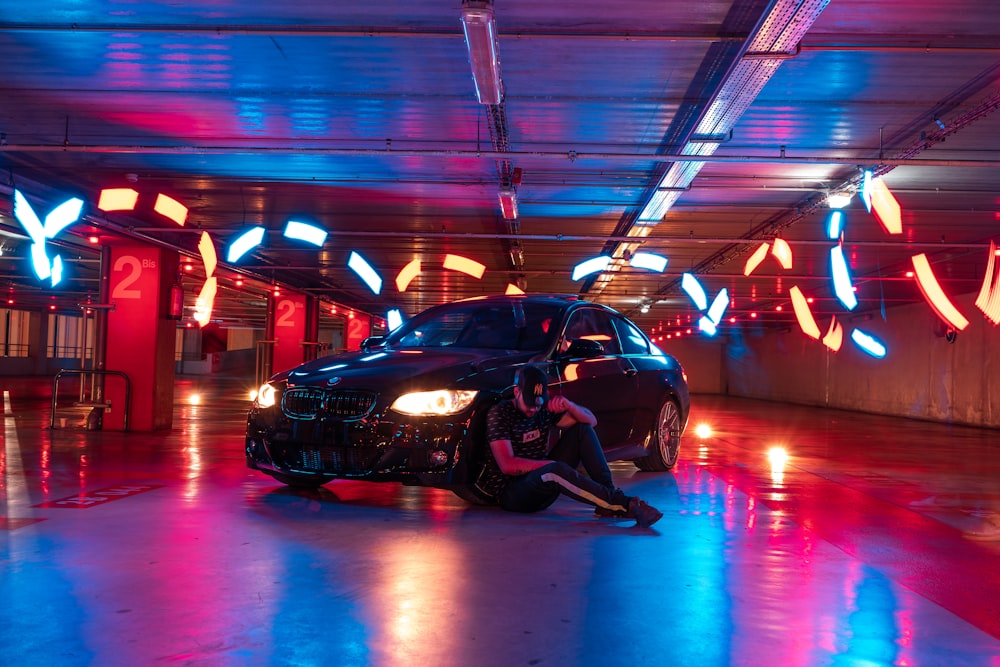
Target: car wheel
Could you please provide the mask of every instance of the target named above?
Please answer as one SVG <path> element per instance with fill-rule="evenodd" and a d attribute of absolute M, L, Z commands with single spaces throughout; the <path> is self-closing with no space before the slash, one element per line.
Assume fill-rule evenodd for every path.
<path fill-rule="evenodd" d="M 651 434 L 648 440 L 648 455 L 633 461 L 638 469 L 645 471 L 663 471 L 670 470 L 676 463 L 678 458 L 681 436 L 681 415 L 677 403 L 672 399 L 665 399 L 661 405 Z"/>
<path fill-rule="evenodd" d="M 316 489 L 328 481 L 325 477 L 311 476 L 299 476 L 270 471 L 264 471 L 277 481 L 293 488 L 306 489 Z"/>

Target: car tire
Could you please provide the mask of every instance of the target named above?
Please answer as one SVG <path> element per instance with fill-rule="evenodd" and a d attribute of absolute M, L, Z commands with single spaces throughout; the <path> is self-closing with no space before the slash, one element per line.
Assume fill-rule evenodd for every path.
<path fill-rule="evenodd" d="M 290 475 L 278 472 L 268 471 L 263 471 L 277 481 L 290 487 L 300 489 L 317 489 L 329 480 L 323 477 L 303 476 Z"/>
<path fill-rule="evenodd" d="M 682 421 L 679 407 L 675 400 L 668 398 L 661 403 L 647 443 L 648 455 L 634 460 L 636 467 L 643 471 L 666 471 L 672 469 L 676 463 L 678 458 L 680 445 Z"/>

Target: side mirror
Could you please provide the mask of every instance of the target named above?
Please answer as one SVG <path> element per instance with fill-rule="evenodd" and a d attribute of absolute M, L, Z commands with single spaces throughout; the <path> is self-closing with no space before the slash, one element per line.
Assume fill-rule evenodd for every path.
<path fill-rule="evenodd" d="M 385 343 L 385 336 L 371 336 L 364 339 L 361 343 L 361 348 L 363 351 L 368 352 L 374 349 L 383 347 Z"/>
<path fill-rule="evenodd" d="M 591 358 L 599 356 L 604 353 L 604 348 L 603 344 L 595 340 L 577 338 L 579 339 L 572 339 L 569 348 L 559 356 L 574 358 Z"/>

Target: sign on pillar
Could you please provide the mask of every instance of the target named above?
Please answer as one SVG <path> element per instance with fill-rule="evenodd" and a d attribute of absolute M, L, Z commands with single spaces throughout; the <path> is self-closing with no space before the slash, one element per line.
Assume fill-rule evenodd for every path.
<path fill-rule="evenodd" d="M 354 313 L 353 317 L 349 317 L 346 322 L 346 330 L 345 341 L 346 349 L 350 351 L 360 350 L 362 342 L 371 335 L 371 317 L 360 313 Z"/>
<path fill-rule="evenodd" d="M 177 253 L 152 246 L 124 245 L 109 247 L 108 298 L 113 307 L 108 314 L 105 369 L 124 373 L 129 379 L 131 390 L 130 430 L 145 431 L 170 428 L 172 424 L 174 377 L 175 320 L 169 318 L 170 287 L 175 283 L 179 263 Z M 120 430 L 124 428 L 125 384 L 119 377 L 108 375 L 105 380 L 105 400 L 111 403 L 111 409 L 104 412 L 103 425 L 104 430 Z"/>
<path fill-rule="evenodd" d="M 273 350 L 272 373 L 284 371 L 299 365 L 305 360 L 305 342 L 307 342 L 307 295 L 282 291 L 280 296 L 271 296 L 273 303 L 270 312 L 273 317 L 274 346 Z"/>

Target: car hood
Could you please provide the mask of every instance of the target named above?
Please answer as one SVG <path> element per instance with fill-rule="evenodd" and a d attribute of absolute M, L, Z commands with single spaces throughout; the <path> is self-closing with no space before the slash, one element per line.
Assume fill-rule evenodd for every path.
<path fill-rule="evenodd" d="M 367 352 L 350 352 L 321 358 L 275 376 L 275 380 L 286 380 L 289 386 L 300 385 L 370 389 L 383 392 L 389 389 L 394 393 L 423 389 L 456 388 L 466 386 L 473 388 L 502 388 L 512 382 L 513 373 L 517 366 L 530 360 L 534 353 L 511 353 L 493 350 L 488 351 L 424 348 L 382 349 Z"/>

